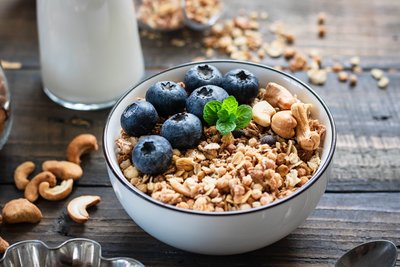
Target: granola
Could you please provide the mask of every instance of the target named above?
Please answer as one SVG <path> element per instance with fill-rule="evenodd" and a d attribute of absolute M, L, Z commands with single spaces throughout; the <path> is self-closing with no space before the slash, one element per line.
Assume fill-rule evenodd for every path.
<path fill-rule="evenodd" d="M 172 163 L 166 172 L 158 175 L 141 174 L 131 162 L 131 153 L 139 138 L 129 136 L 121 129 L 120 137 L 116 141 L 118 163 L 125 177 L 142 192 L 161 202 L 185 209 L 216 212 L 243 210 L 263 206 L 289 195 L 308 182 L 318 169 L 321 161 L 319 142 L 317 148 L 310 150 L 305 150 L 297 140 L 301 137 L 283 138 L 275 133 L 269 126 L 265 127 L 258 124 L 253 119 L 247 127 L 224 136 L 220 135 L 215 126 L 204 126 L 202 140 L 196 148 L 184 150 L 173 149 Z M 325 132 L 325 126 L 315 119 L 305 118 L 306 125 L 301 126 L 314 133 L 322 140 Z M 252 106 L 265 100 L 265 89 L 261 88 L 257 97 L 253 102 Z M 158 122 L 152 134 L 159 134 L 162 122 Z M 277 113 L 282 112 L 281 108 L 274 107 Z M 308 108 L 310 104 L 304 104 L 297 100 L 297 102 Z"/>

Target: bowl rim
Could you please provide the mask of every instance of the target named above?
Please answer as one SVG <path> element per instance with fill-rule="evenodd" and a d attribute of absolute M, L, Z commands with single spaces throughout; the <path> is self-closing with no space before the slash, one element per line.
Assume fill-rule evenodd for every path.
<path fill-rule="evenodd" d="M 192 215 L 209 216 L 215 217 L 222 216 L 232 216 L 243 215 L 251 213 L 258 212 L 281 205 L 297 197 L 311 187 L 321 176 L 325 172 L 332 160 L 335 151 L 337 135 L 336 134 L 336 129 L 332 114 L 330 112 L 326 104 L 322 99 L 311 87 L 292 75 L 262 64 L 236 60 L 220 60 L 208 60 L 185 63 L 163 70 L 142 80 L 136 84 L 130 89 L 125 92 L 117 101 L 109 113 L 103 132 L 103 151 L 107 165 L 117 179 L 130 191 L 144 200 L 163 208 Z M 324 163 L 318 169 L 309 182 L 302 186 L 297 190 L 284 198 L 276 200 L 266 205 L 254 208 L 244 210 L 232 211 L 223 211 L 219 212 L 201 211 L 179 208 L 175 206 L 163 203 L 155 199 L 154 199 L 130 185 L 125 177 L 120 177 L 116 170 L 114 168 L 109 157 L 110 152 L 107 148 L 106 142 L 108 135 L 107 131 L 109 127 L 109 122 L 117 107 L 129 93 L 147 81 L 161 74 L 182 68 L 202 64 L 212 64 L 214 63 L 236 63 L 253 66 L 265 69 L 286 77 L 298 83 L 311 93 L 320 103 L 323 107 L 329 119 L 332 136 L 332 138 L 328 155 Z"/>

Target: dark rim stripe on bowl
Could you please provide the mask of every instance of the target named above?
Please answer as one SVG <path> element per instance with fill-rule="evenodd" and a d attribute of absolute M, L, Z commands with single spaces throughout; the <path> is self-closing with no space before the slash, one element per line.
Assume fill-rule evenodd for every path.
<path fill-rule="evenodd" d="M 297 196 L 308 189 L 311 185 L 315 183 L 326 170 L 331 162 L 336 144 L 336 131 L 334 121 L 332 116 L 324 101 L 309 86 L 298 79 L 288 74 L 264 65 L 242 61 L 230 60 L 208 60 L 206 61 L 202 61 L 182 64 L 165 70 L 160 72 L 145 79 L 138 83 L 126 92 L 116 103 L 110 112 L 103 133 L 103 150 L 108 167 L 111 169 L 115 177 L 127 188 L 132 192 L 147 201 L 149 201 L 161 207 L 176 211 L 186 213 L 205 216 L 229 216 L 252 213 L 280 205 Z M 329 152 L 327 158 L 322 166 L 320 166 L 309 182 L 302 186 L 297 190 L 284 198 L 274 201 L 266 205 L 245 210 L 217 212 L 201 211 L 179 208 L 172 205 L 166 204 L 152 198 L 152 197 L 140 192 L 131 185 L 125 177 L 120 177 L 115 169 L 108 156 L 115 151 L 108 151 L 106 143 L 107 137 L 107 131 L 110 119 L 116 108 L 125 97 L 133 90 L 141 84 L 163 73 L 172 71 L 172 70 L 200 64 L 211 64 L 213 63 L 236 63 L 263 68 L 277 73 L 297 82 L 305 88 L 316 97 L 316 98 L 322 105 L 325 111 L 328 116 L 331 127 L 332 139 Z"/>

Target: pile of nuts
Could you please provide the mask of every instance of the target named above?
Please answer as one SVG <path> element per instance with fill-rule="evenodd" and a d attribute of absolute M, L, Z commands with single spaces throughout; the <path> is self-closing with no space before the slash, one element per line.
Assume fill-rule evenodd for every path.
<path fill-rule="evenodd" d="M 34 172 L 35 164 L 30 161 L 25 162 L 21 164 L 15 169 L 14 176 L 14 181 L 17 189 L 24 191 L 24 198 L 15 199 L 6 203 L 2 211 L 0 223 L 7 223 L 11 224 L 18 223 L 39 223 L 43 217 L 42 211 L 33 203 L 40 197 L 50 201 L 58 201 L 66 198 L 72 191 L 74 182 L 81 178 L 83 171 L 80 165 L 81 161 L 81 156 L 93 150 L 98 150 L 98 146 L 96 137 L 90 134 L 82 134 L 75 137 L 69 144 L 66 151 L 67 161 L 46 160 L 42 165 L 42 171 L 29 180 L 29 176 Z M 89 218 L 86 208 L 100 202 L 100 196 L 80 196 L 70 201 L 67 207 L 68 213 L 71 219 L 78 223 L 85 223 Z M 8 247 L 8 243 L 0 238 L 0 253 L 4 252 L 5 248 Z M 57 186 L 57 178 L 62 182 Z"/>
<path fill-rule="evenodd" d="M 282 56 L 288 61 L 288 69 L 293 72 L 306 71 L 310 82 L 316 85 L 322 85 L 326 83 L 328 72 L 336 72 L 339 82 L 345 82 L 349 81 L 349 86 L 354 87 L 357 83 L 357 73 L 361 73 L 360 58 L 356 56 L 350 58 L 351 74 L 348 74 L 344 69 L 343 65 L 335 62 L 332 66 L 322 67 L 322 59 L 316 50 L 311 50 L 308 57 L 298 51 L 292 45 L 295 41 L 295 36 L 285 30 L 283 22 L 277 21 L 271 23 L 269 30 L 275 35 L 275 39 L 268 43 L 264 40 L 259 28 L 259 19 L 267 19 L 268 15 L 264 13 L 259 13 L 253 12 L 248 16 L 240 16 L 215 24 L 208 35 L 204 37 L 203 41 L 207 57 L 211 58 L 216 50 L 227 54 L 230 58 L 240 60 L 248 60 L 258 63 L 267 55 L 273 58 L 278 58 Z M 375 69 L 370 73 L 378 82 L 377 84 L 379 88 L 386 88 L 389 83 L 389 79 L 383 75 L 382 70 Z M 322 12 L 317 15 L 318 36 L 323 39 L 326 34 L 326 14 Z M 282 66 L 274 66 L 278 69 L 282 69 L 287 68 Z"/>
<path fill-rule="evenodd" d="M 287 66 L 279 65 L 274 67 L 283 70 L 287 69 L 293 72 L 306 71 L 310 82 L 316 85 L 323 85 L 327 81 L 328 73 L 332 72 L 336 73 L 337 77 L 340 82 L 348 82 L 351 87 L 356 86 L 358 81 L 357 76 L 362 70 L 359 57 L 355 56 L 350 59 L 350 73 L 344 70 L 344 66 L 340 63 L 334 63 L 330 66 L 322 66 L 322 59 L 317 50 L 312 50 L 306 55 L 300 52 L 293 45 L 295 41 L 295 35 L 285 30 L 285 24 L 281 21 L 275 21 L 270 24 L 269 28 L 270 32 L 274 34 L 275 38 L 267 43 L 259 26 L 266 24 L 262 21 L 269 19 L 267 12 L 250 12 L 249 15 L 241 15 L 230 19 L 226 19 L 217 23 L 211 27 L 210 31 L 206 31 L 202 41 L 205 51 L 204 56 L 193 57 L 193 61 L 199 61 L 209 58 L 213 58 L 216 53 L 222 53 L 233 59 L 250 61 L 259 63 L 267 56 L 274 58 L 284 57 L 288 61 Z M 327 16 L 323 11 L 317 15 L 316 23 L 317 25 L 317 34 L 320 39 L 326 37 L 326 24 Z M 385 89 L 389 84 L 389 79 L 383 74 L 382 70 L 374 70 L 370 73 L 377 81 L 378 88 Z M 182 47 L 191 42 L 192 38 L 189 36 L 182 38 L 172 38 L 171 44 L 178 47 Z M 142 31 L 142 36 L 153 40 L 160 39 L 160 35 L 154 32 Z"/>
<path fill-rule="evenodd" d="M 131 137 L 121 130 L 121 136 L 116 141 L 118 162 L 125 177 L 139 190 L 157 200 L 180 208 L 196 210 L 217 212 L 243 210 L 262 206 L 289 195 L 308 182 L 320 165 L 320 144 L 324 137 L 325 127 L 318 121 L 310 117 L 311 105 L 302 103 L 284 87 L 275 83 L 268 83 L 266 88 L 261 88 L 259 94 L 252 104 L 252 120 L 246 128 L 223 136 L 218 132 L 215 126 L 204 126 L 204 136 L 197 148 L 184 150 L 174 149 L 172 163 L 167 171 L 159 175 L 141 174 L 131 161 L 131 154 L 133 149 L 138 141 L 138 137 Z M 160 127 L 156 127 L 156 135 Z"/>
<path fill-rule="evenodd" d="M 10 114 L 8 113 L 10 112 L 9 107 L 9 98 L 8 93 L 6 89 L 6 86 L 4 78 L 0 75 L 0 136 L 2 136 L 2 134 L 5 129 L 6 124 L 9 119 Z"/>

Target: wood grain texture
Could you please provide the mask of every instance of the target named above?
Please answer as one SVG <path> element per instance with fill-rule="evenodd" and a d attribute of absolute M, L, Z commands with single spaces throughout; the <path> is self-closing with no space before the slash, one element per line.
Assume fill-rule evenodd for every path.
<path fill-rule="evenodd" d="M 272 0 L 267 3 L 263 1 L 252 1 L 230 0 L 225 2 L 224 18 L 230 18 L 238 14 L 248 14 L 252 11 L 266 11 L 269 15 L 269 19 L 261 22 L 261 29 L 266 41 L 270 42 L 273 38 L 267 27 L 274 21 L 280 20 L 286 25 L 286 29 L 296 36 L 295 46 L 300 48 L 304 52 L 317 48 L 323 56 L 331 60 L 337 59 L 345 61 L 350 57 L 357 55 L 362 57 L 362 65 L 367 68 L 374 66 L 389 68 L 400 66 L 400 55 L 397 50 L 400 45 L 400 22 L 398 18 L 400 11 L 400 6 L 396 0 L 372 1 L 355 0 L 350 3 L 343 1 L 322 2 L 317 0 L 295 1 L 286 1 Z M 39 68 L 38 47 L 36 20 L 35 1 L 13 0 L 2 0 L 0 12 L 0 58 L 8 60 L 22 62 L 25 68 Z M 200 48 L 201 34 L 186 30 L 163 34 L 161 40 L 142 39 L 142 44 L 146 67 L 160 69 L 189 61 L 193 58 L 205 54 Z M 327 14 L 327 33 L 326 38 L 320 40 L 317 36 L 317 14 L 322 11 Z M 170 44 L 173 38 L 186 38 L 191 41 L 183 47 L 179 48 L 180 53 L 176 53 L 177 48 Z M 281 61 L 268 58 L 262 62 L 269 65 L 276 65 Z M 220 59 L 223 55 L 217 55 Z"/>
<path fill-rule="evenodd" d="M 398 51 L 400 44 L 400 5 L 397 0 L 367 1 L 362 0 L 323 2 L 316 0 L 294 1 L 247 1 L 233 0 L 225 1 L 225 19 L 241 12 L 247 14 L 253 10 L 269 12 L 269 20 L 262 22 L 261 29 L 266 41 L 271 41 L 273 37 L 268 28 L 272 21 L 282 20 L 288 30 L 296 36 L 295 46 L 305 53 L 316 48 L 322 56 L 322 64 L 328 66 L 337 61 L 343 63 L 349 69 L 349 57 L 360 56 L 364 71 L 358 75 L 358 85 L 351 89 L 348 84 L 338 82 L 335 74 L 330 73 L 325 86 L 312 86 L 328 105 L 335 120 L 338 134 L 337 145 L 332 171 L 327 190 L 316 209 L 305 223 L 284 239 L 268 247 L 249 253 L 226 257 L 218 257 L 193 254 L 178 250 L 162 243 L 147 234 L 131 220 L 122 208 L 115 196 L 107 176 L 101 141 L 102 132 L 109 109 L 92 112 L 73 111 L 60 107 L 47 98 L 42 89 L 37 39 L 35 1 L 13 0 L 0 0 L 0 59 L 22 62 L 22 69 L 6 71 L 13 96 L 14 124 L 9 141 L 0 152 L 0 207 L 10 200 L 24 195 L 13 186 L 13 172 L 16 166 L 25 160 L 32 160 L 38 165 L 37 172 L 45 159 L 65 159 L 65 150 L 69 141 L 78 134 L 85 132 L 93 133 L 100 142 L 100 150 L 83 158 L 84 175 L 74 188 L 72 195 L 64 201 L 51 202 L 40 199 L 37 203 L 44 215 L 44 219 L 37 225 L 0 225 L 0 235 L 11 243 L 28 239 L 40 239 L 55 246 L 70 238 L 83 237 L 94 239 L 102 244 L 104 256 L 129 256 L 139 260 L 148 266 L 332 266 L 337 258 L 347 250 L 363 242 L 375 239 L 388 239 L 400 246 L 400 154 L 400 55 Z M 156 40 L 141 38 L 147 71 L 146 75 L 151 75 L 171 66 L 190 61 L 195 57 L 205 55 L 201 45 L 202 34 L 186 30 L 162 35 Z M 88 210 L 91 218 L 86 225 L 78 225 L 71 221 L 66 214 L 67 201 L 82 194 L 99 194 L 102 198 L 101 204 Z M 374 67 L 383 68 L 390 79 L 390 86 L 384 90 L 378 89 L 369 72 Z M 321 10 L 327 13 L 327 36 L 321 40 L 316 35 L 316 17 Z M 286 60 L 266 58 L 262 63 L 273 66 L 287 64 Z M 176 38 L 190 40 L 183 48 L 172 46 L 171 41 Z M 294 75 L 302 81 L 308 82 L 306 73 L 300 72 Z M 223 58 L 227 57 L 217 53 L 214 57 Z M 400 266 L 400 257 L 396 266 Z"/>
<path fill-rule="evenodd" d="M 44 218 L 38 225 L 2 225 L 0 235 L 12 243 L 22 240 L 39 238 L 54 246 L 69 238 L 80 237 L 95 239 L 102 245 L 105 256 L 128 256 L 138 259 L 147 266 L 256 266 L 331 266 L 338 257 L 347 250 L 363 242 L 376 239 L 388 239 L 400 246 L 400 211 L 399 207 L 400 199 L 400 193 L 379 193 L 345 194 L 328 193 L 324 194 L 317 208 L 303 224 L 290 235 L 278 242 L 268 247 L 252 252 L 241 255 L 220 257 L 199 255 L 185 252 L 166 245 L 148 235 L 130 219 L 118 202 L 111 188 L 107 187 L 91 188 L 79 187 L 74 189 L 73 194 L 63 201 L 57 202 L 51 202 L 41 199 L 36 203 L 43 213 Z M 66 206 L 69 199 L 84 194 L 95 194 L 101 196 L 102 202 L 95 207 L 89 209 L 90 219 L 85 225 L 75 224 L 66 214 Z M 4 203 L 11 198 L 18 198 L 22 194 L 11 186 L 1 186 L 0 191 L 0 203 Z M 364 203 L 368 203 L 367 209 Z"/>

